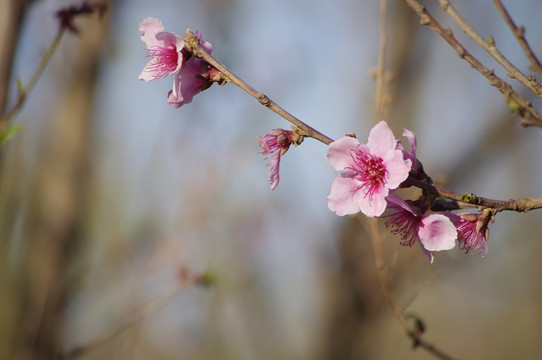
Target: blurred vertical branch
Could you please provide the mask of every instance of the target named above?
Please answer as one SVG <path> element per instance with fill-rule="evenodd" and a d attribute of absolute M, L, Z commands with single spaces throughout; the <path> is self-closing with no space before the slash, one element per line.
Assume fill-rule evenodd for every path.
<path fill-rule="evenodd" d="M 0 56 L 0 116 L 4 115 L 9 92 L 11 75 L 21 27 L 26 9 L 27 0 L 7 0 L 0 3 L 0 34 L 0 47 L 2 50 L 2 56 Z"/>
<path fill-rule="evenodd" d="M 34 168 L 25 167 L 24 150 L 20 151 L 24 142 L 23 138 L 32 136 L 24 133 L 19 140 L 4 149 L 6 161 L 2 162 L 0 192 L 1 201 L 0 218 L 1 237 L 0 243 L 6 251 L 0 255 L 4 258 L 0 287 L 2 308 L 11 310 L 11 316 L 0 318 L 0 333 L 11 335 L 0 348 L 0 358 L 13 359 L 52 359 L 58 355 L 61 345 L 60 333 L 63 321 L 63 312 L 72 288 L 72 281 L 78 269 L 74 260 L 75 251 L 82 241 L 85 223 L 86 191 L 89 174 L 89 152 L 92 105 L 101 50 L 107 33 L 105 20 L 86 21 L 80 36 L 66 39 L 67 44 L 58 51 L 68 53 L 62 57 L 61 74 L 64 83 L 55 100 L 54 110 L 51 114 L 32 113 L 35 118 L 45 116 L 43 130 L 39 135 L 37 160 Z M 55 62 L 49 72 L 55 68 Z"/>
<path fill-rule="evenodd" d="M 330 310 L 328 317 L 328 336 L 323 358 L 328 359 L 348 359 L 371 358 L 376 356 L 374 345 L 377 335 L 374 330 L 381 322 L 388 305 L 382 293 L 374 258 L 369 229 L 370 224 L 366 221 L 361 222 L 355 217 L 347 218 L 342 227 L 343 230 L 338 241 L 340 263 L 340 269 L 329 293 L 333 295 L 328 299 Z M 410 68 L 404 64 L 409 62 L 411 54 L 407 49 L 413 49 L 418 27 L 414 22 L 405 21 L 404 16 L 408 18 L 410 14 L 401 10 L 397 4 L 382 9 L 381 18 L 386 15 L 382 13 L 387 11 L 388 23 L 392 28 L 386 34 L 382 34 L 377 62 L 376 79 L 375 120 L 381 120 L 389 115 L 397 112 L 395 100 L 389 107 L 393 90 L 400 89 L 408 78 L 405 74 L 410 74 Z M 405 251 L 394 265 L 394 271 L 388 271 L 388 280 L 390 284 L 396 284 L 398 278 L 404 273 L 400 270 L 410 265 L 411 261 L 417 254 Z M 396 248 L 397 244 L 391 241 L 382 244 L 386 249 L 386 253 L 392 249 L 388 244 Z M 387 55 L 382 49 L 388 45 L 394 50 Z M 394 65 L 386 69 L 384 65 L 389 62 Z M 414 91 L 407 92 L 408 96 L 416 96 Z M 381 24 L 381 32 L 387 25 Z M 401 121 L 409 121 L 404 116 Z"/>

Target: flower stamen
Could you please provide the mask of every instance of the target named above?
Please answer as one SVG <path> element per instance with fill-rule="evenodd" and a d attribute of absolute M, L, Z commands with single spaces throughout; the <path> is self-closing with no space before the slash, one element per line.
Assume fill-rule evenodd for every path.
<path fill-rule="evenodd" d="M 351 172 L 354 178 L 360 182 L 355 192 L 362 190 L 365 198 L 368 198 L 371 203 L 373 195 L 379 191 L 383 185 L 385 185 L 389 174 L 381 158 L 358 150 L 359 151 L 352 150 L 351 156 L 354 164 L 354 166 L 346 167 L 345 170 Z"/>
<path fill-rule="evenodd" d="M 178 58 L 179 54 L 175 47 L 165 47 L 155 46 L 149 49 L 145 49 L 150 53 L 146 56 L 150 58 L 149 63 L 147 66 L 148 70 L 150 70 L 155 78 L 159 78 L 168 76 L 176 70 L 178 65 Z"/>

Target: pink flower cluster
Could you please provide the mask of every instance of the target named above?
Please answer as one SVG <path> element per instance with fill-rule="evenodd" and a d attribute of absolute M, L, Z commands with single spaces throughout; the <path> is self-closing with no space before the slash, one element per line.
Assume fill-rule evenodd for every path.
<path fill-rule="evenodd" d="M 141 38 L 145 44 L 148 52 L 149 61 L 139 76 L 139 80 L 149 81 L 168 76 L 173 76 L 173 88 L 168 92 L 167 102 L 176 108 L 191 102 L 195 95 L 211 86 L 216 80 L 217 70 L 198 58 L 193 58 L 191 53 L 184 48 L 184 39 L 175 33 L 165 32 L 161 21 L 154 18 L 144 18 L 139 25 L 139 29 L 142 33 Z M 196 35 L 202 47 L 207 53 L 211 54 L 212 50 L 211 44 L 202 40 L 200 32 L 196 31 Z"/>
<path fill-rule="evenodd" d="M 458 240 L 460 248 L 469 251 L 487 252 L 488 221 L 487 217 L 475 214 L 466 214 L 458 215 L 447 212 L 440 214 L 428 213 L 432 201 L 425 196 L 415 201 L 402 199 L 393 192 L 402 186 L 406 186 L 405 182 L 409 176 L 428 178 L 416 157 L 416 138 L 412 132 L 405 129 L 402 134 L 407 138 L 411 152 L 406 151 L 402 143 L 396 139 L 386 122 L 381 121 L 370 132 L 367 144 L 360 144 L 358 140 L 348 135 L 330 144 L 328 148 L 328 158 L 331 164 L 339 173 L 332 185 L 328 200 L 328 208 L 340 216 L 361 212 L 369 217 L 380 217 L 388 210 L 386 226 L 391 228 L 393 233 L 401 235 L 401 245 L 410 246 L 417 242 L 433 263 L 433 252 L 452 249 Z"/>
<path fill-rule="evenodd" d="M 433 252 L 452 249 L 456 244 L 467 253 L 487 254 L 488 224 L 491 219 L 490 214 L 454 214 L 450 212 L 436 213 L 429 212 L 435 197 L 424 191 L 418 200 L 404 200 L 395 193 L 396 189 L 409 186 L 408 178 L 425 182 L 430 180 L 416 156 L 417 140 L 411 131 L 404 129 L 403 134 L 409 143 L 410 151 L 406 151 L 402 142 L 397 140 L 386 122 L 381 121 L 370 131 L 367 144 L 361 144 L 354 136 L 346 135 L 330 144 L 327 153 L 328 159 L 333 168 L 339 172 L 331 187 L 327 200 L 329 209 L 340 216 L 362 213 L 369 217 L 384 217 L 386 226 L 394 233 L 400 235 L 402 245 L 412 246 L 417 242 L 433 263 Z M 139 76 L 140 80 L 151 81 L 162 77 L 173 76 L 173 88 L 168 92 L 167 102 L 177 108 L 192 101 L 195 95 L 211 86 L 213 82 L 223 82 L 221 74 L 209 64 L 193 55 L 185 45 L 183 37 L 165 31 L 160 19 L 144 18 L 138 27 L 150 59 Z M 257 139 L 261 148 L 260 154 L 268 161 L 269 175 L 268 179 L 271 190 L 276 188 L 280 180 L 279 169 L 281 157 L 287 152 L 291 144 L 299 145 L 304 138 L 295 127 L 293 130 L 274 129 Z M 212 45 L 202 40 L 200 32 L 195 32 L 196 37 L 202 49 L 211 55 Z M 65 27 L 72 27 L 66 14 Z M 94 8 L 73 11 L 94 11 Z"/>

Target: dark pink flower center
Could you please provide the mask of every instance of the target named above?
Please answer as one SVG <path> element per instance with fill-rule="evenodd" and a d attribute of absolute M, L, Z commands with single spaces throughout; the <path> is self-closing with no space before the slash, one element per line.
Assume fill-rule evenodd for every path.
<path fill-rule="evenodd" d="M 263 155 L 268 155 L 273 153 L 278 150 L 280 150 L 281 146 L 279 143 L 278 138 L 280 136 L 284 137 L 284 135 L 268 134 L 265 135 L 258 138 L 258 140 L 261 148 L 262 149 L 260 153 Z"/>
<path fill-rule="evenodd" d="M 170 74 L 175 71 L 178 65 L 178 60 L 179 54 L 175 47 L 162 47 L 156 46 L 151 49 L 147 49 L 150 53 L 148 56 L 151 58 L 148 65 L 149 70 L 153 72 L 154 76 L 157 78 L 164 77 Z"/>
<path fill-rule="evenodd" d="M 365 152 L 357 150 L 359 151 L 353 151 L 351 156 L 355 165 L 344 169 L 353 173 L 353 177 L 358 180 L 360 183 L 356 191 L 362 189 L 365 197 L 369 196 L 370 200 L 373 195 L 379 191 L 385 184 L 389 174 L 381 158 Z"/>

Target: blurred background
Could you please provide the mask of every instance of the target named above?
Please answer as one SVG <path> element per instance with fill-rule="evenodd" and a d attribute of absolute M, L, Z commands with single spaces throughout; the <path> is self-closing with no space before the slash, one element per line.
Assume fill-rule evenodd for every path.
<path fill-rule="evenodd" d="M 175 110 L 165 102 L 171 78 L 145 83 L 136 79 L 147 61 L 137 24 L 145 17 L 159 17 L 168 31 L 184 34 L 186 28 L 200 31 L 213 46 L 213 55 L 241 78 L 304 121 L 334 139 L 354 131 L 363 143 L 374 121 L 374 80 L 379 38 L 379 1 L 241 0 L 117 1 L 112 1 L 103 20 L 93 16 L 76 19 L 80 35 L 68 34 L 16 120 L 25 129 L 0 149 L 0 359 L 433 359 L 426 351 L 414 348 L 393 316 L 379 285 L 371 242 L 364 223 L 329 212 L 326 201 L 335 173 L 326 160 L 326 147 L 310 138 L 282 158 L 280 186 L 271 192 L 256 138 L 271 129 L 290 125 L 233 85 L 214 86 L 195 97 L 192 103 Z M 420 26 L 417 16 L 401 1 L 388 3 L 388 88 L 391 98 L 387 119 L 398 138 L 404 126 L 417 134 L 418 155 L 429 175 L 452 190 L 501 199 L 542 196 L 541 129 L 520 127 L 498 92 L 428 28 Z M 437 254 L 432 265 L 417 246 L 403 248 L 379 221 L 394 296 L 406 313 L 421 317 L 427 328 L 425 339 L 458 359 L 542 358 L 541 263 L 540 211 L 525 214 L 500 213 L 492 226 L 487 257 L 466 255 L 458 249 Z M 57 31 L 56 10 L 73 2 L 61 0 L 2 1 L 0 15 L 3 42 L 16 41 L 16 51 L 1 51 L 3 60 L 14 58 L 12 77 L 0 85 L 10 87 L 8 109 L 15 103 L 17 76 L 26 84 Z M 491 1 L 456 0 L 453 4 L 484 37 L 492 34 L 499 49 L 525 73 L 529 64 Z M 517 24 L 525 26 L 532 49 L 542 49 L 539 1 L 504 1 Z M 425 2 L 431 12 L 479 59 L 542 110 L 542 106 L 458 29 L 433 2 Z M 210 280 L 211 287 L 191 283 L 193 278 Z"/>

